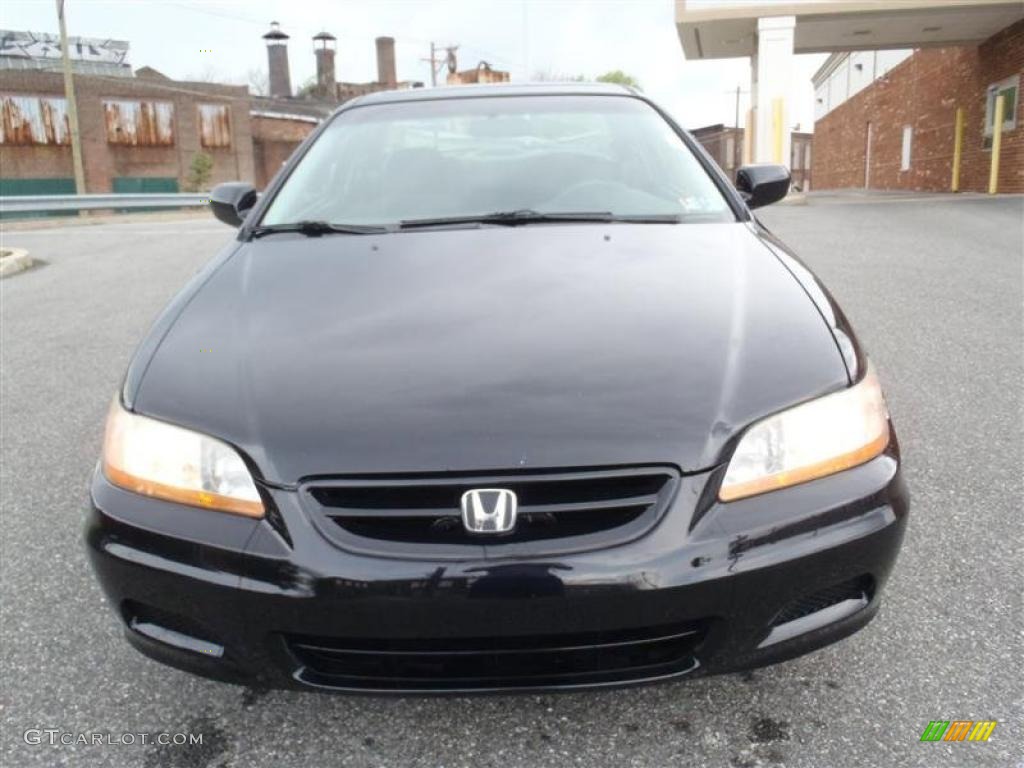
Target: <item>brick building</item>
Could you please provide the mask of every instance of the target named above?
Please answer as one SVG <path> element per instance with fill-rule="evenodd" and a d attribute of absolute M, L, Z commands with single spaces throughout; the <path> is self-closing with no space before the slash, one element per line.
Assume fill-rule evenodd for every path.
<path fill-rule="evenodd" d="M 961 191 L 984 191 L 988 188 L 996 95 L 1003 94 L 1005 107 L 998 184 L 998 192 L 1024 192 L 1024 126 L 1020 100 L 1020 87 L 1024 64 L 1024 21 L 1017 21 L 976 45 L 899 51 L 870 51 L 834 54 L 815 75 L 817 116 L 814 145 L 813 173 L 817 189 L 858 187 L 936 191 L 949 191 L 952 181 L 957 107 L 963 109 L 964 123 L 960 177 Z"/>
<path fill-rule="evenodd" d="M 743 128 L 732 127 L 721 124 L 714 124 L 689 131 L 701 144 L 732 181 L 735 181 L 736 172 L 743 163 L 745 132 Z M 813 134 L 794 131 L 790 137 L 790 159 L 789 166 L 792 176 L 793 186 L 796 190 L 805 191 L 810 190 L 811 178 L 811 151 Z"/>
<path fill-rule="evenodd" d="M 263 189 L 300 143 L 333 109 L 333 105 L 326 105 L 310 102 L 254 96 L 250 100 L 249 114 L 253 148 L 254 183 L 257 188 Z"/>
<path fill-rule="evenodd" d="M 141 77 L 118 77 L 98 75 L 77 75 L 75 81 L 86 188 L 89 192 L 126 192 L 175 191 L 185 188 L 192 160 L 200 150 L 213 158 L 212 183 L 236 179 L 252 179 L 254 172 L 247 87 L 168 80 L 152 70 Z M 0 194 L 44 194 L 73 193 L 75 189 L 62 74 L 50 71 L 28 70 L 0 70 Z"/>
<path fill-rule="evenodd" d="M 250 115 L 252 130 L 256 187 L 264 188 L 304 138 L 340 104 L 363 95 L 384 90 L 423 87 L 422 81 L 398 81 L 395 54 L 395 40 L 391 37 L 375 38 L 377 77 L 375 81 L 358 83 L 336 80 L 336 36 L 323 30 L 312 38 L 316 67 L 316 83 L 307 93 L 293 94 L 288 65 L 287 41 L 291 38 L 281 30 L 278 22 L 272 22 L 270 30 L 263 37 L 267 44 L 270 97 L 252 97 Z"/>
<path fill-rule="evenodd" d="M 247 87 L 174 80 L 149 67 L 130 70 L 127 42 L 70 38 L 73 70 L 87 192 L 163 192 L 187 189 L 192 159 L 202 151 L 214 161 L 209 185 L 229 180 L 246 180 L 263 189 L 302 140 L 341 103 L 362 93 L 422 85 L 396 79 L 393 38 L 376 39 L 378 80 L 368 83 L 335 82 L 333 36 L 325 32 L 313 37 L 317 67 L 317 87 L 298 96 L 293 94 L 288 64 L 287 36 L 275 22 L 263 38 L 267 46 L 270 97 L 252 96 Z M 52 35 L 0 31 L 0 195 L 73 193 L 75 189 L 59 44 Z"/>
<path fill-rule="evenodd" d="M 493 69 L 487 61 L 480 61 L 475 68 L 458 71 L 453 59 L 449 73 L 446 77 L 446 85 L 478 84 L 510 82 L 510 73 L 506 71 Z"/>

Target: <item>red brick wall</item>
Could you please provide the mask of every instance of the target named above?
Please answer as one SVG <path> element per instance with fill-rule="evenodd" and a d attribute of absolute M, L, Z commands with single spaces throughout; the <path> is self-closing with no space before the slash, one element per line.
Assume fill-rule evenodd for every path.
<path fill-rule="evenodd" d="M 317 125 L 313 122 L 280 118 L 271 118 L 260 116 L 252 116 L 251 121 L 255 171 L 255 186 L 259 189 L 264 189 L 272 178 L 301 142 Z"/>
<path fill-rule="evenodd" d="M 965 124 L 960 188 L 965 191 L 983 191 L 987 189 L 991 152 L 984 147 L 984 121 L 987 86 L 1024 70 L 1024 22 L 1018 22 L 976 47 L 921 49 L 884 76 L 816 122 L 811 165 L 815 189 L 864 187 L 868 127 L 871 123 L 870 188 L 946 191 L 950 188 L 954 147 L 955 112 L 958 105 L 965 109 Z M 1024 192 L 1024 121 L 1018 97 L 1016 130 L 1003 133 L 999 187 L 1000 192 Z M 913 126 L 910 169 L 901 171 L 903 125 Z"/>
<path fill-rule="evenodd" d="M 980 92 L 975 100 L 976 120 L 970 156 L 965 155 L 962 179 L 974 189 L 987 189 L 990 169 L 991 152 L 983 149 L 978 138 L 983 129 L 984 111 L 984 94 L 989 85 L 1018 74 L 1021 80 L 1016 107 L 1017 124 L 1015 130 L 1003 133 L 1000 157 L 999 192 L 1024 192 L 1024 109 L 1021 104 L 1021 90 L 1024 86 L 1024 20 L 993 36 L 979 47 L 979 80 Z"/>

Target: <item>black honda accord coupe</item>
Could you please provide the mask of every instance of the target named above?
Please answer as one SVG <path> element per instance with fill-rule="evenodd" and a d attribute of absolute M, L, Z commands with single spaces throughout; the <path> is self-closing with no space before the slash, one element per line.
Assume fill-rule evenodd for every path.
<path fill-rule="evenodd" d="M 155 659 L 208 677 L 260 686 L 332 691 L 417 693 L 596 688 L 743 669 L 795 657 L 849 635 L 872 620 L 903 535 L 909 509 L 897 444 L 877 376 L 840 309 L 816 278 L 750 212 L 787 195 L 790 174 L 783 166 L 745 165 L 733 186 L 689 135 L 644 96 L 616 85 L 473 86 L 381 93 L 347 102 L 309 136 L 262 194 L 240 181 L 215 187 L 210 207 L 239 233 L 169 304 L 143 340 L 110 407 L 101 459 L 92 482 L 86 541 L 96 573 L 133 646 Z"/>

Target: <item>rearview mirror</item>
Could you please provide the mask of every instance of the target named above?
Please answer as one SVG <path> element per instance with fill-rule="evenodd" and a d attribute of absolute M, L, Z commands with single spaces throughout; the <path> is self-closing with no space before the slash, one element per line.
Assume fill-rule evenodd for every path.
<path fill-rule="evenodd" d="M 257 201 L 258 194 L 254 187 L 246 182 L 228 182 L 219 184 L 212 189 L 210 197 L 210 207 L 216 218 L 229 225 L 236 227 L 240 226 L 248 213 L 254 206 Z"/>
<path fill-rule="evenodd" d="M 748 206 L 752 209 L 768 205 L 784 198 L 788 193 L 791 183 L 791 176 L 789 170 L 783 165 L 768 164 L 744 165 L 737 170 L 736 185 Z"/>

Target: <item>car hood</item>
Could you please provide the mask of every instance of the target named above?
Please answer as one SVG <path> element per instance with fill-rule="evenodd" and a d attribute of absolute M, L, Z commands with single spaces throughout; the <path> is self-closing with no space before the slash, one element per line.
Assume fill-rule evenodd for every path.
<path fill-rule="evenodd" d="M 131 404 L 136 411 L 220 437 L 245 450 L 265 480 L 291 485 L 308 476 L 378 472 L 458 471 L 669 463 L 689 472 L 715 465 L 730 439 L 756 418 L 847 385 L 847 372 L 832 335 L 811 299 L 750 226 L 741 223 L 705 224 L 545 225 L 309 238 L 286 233 L 244 243 L 180 303 L 183 307 L 153 352 Z"/>

